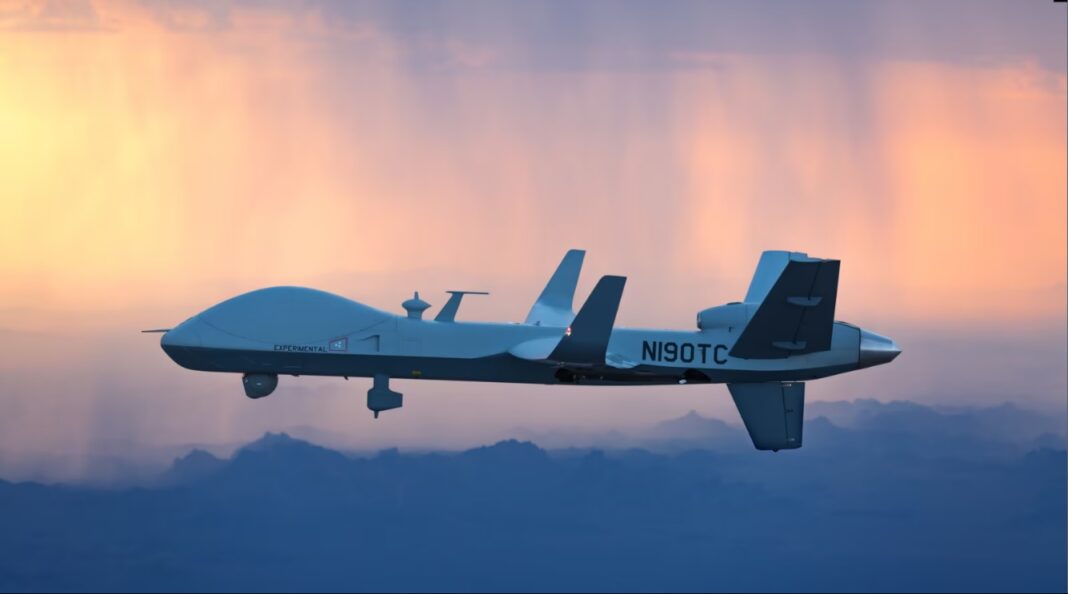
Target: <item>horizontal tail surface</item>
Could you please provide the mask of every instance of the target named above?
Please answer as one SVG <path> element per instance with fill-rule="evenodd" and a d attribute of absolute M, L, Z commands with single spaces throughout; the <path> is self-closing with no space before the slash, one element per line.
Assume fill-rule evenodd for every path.
<path fill-rule="evenodd" d="M 755 447 L 759 450 L 799 449 L 802 444 L 804 397 L 805 384 L 800 382 L 785 383 L 771 382 L 769 383 L 742 383 L 728 384 L 728 388 Z"/>
<path fill-rule="evenodd" d="M 830 349 L 836 300 L 840 261 L 814 258 L 795 252 L 769 251 L 762 255 L 745 300 L 747 304 L 755 305 L 756 309 L 729 354 L 733 357 L 752 359 L 775 359 Z"/>

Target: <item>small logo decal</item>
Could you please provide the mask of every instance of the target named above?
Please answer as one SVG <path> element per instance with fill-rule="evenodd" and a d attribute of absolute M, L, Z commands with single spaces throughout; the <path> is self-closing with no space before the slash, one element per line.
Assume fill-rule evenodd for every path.
<path fill-rule="evenodd" d="M 328 349 L 333 352 L 342 352 L 347 351 L 347 337 L 332 340 L 329 344 Z"/>

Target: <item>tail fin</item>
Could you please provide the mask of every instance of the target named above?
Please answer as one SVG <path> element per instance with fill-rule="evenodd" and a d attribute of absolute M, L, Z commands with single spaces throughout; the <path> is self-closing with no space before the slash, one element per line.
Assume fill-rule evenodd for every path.
<path fill-rule="evenodd" d="M 585 250 L 571 249 L 566 254 L 531 309 L 526 318 L 525 323 L 536 325 L 559 327 L 567 327 L 575 316 L 573 309 L 573 299 L 585 254 Z"/>
<path fill-rule="evenodd" d="M 812 258 L 801 252 L 768 251 L 763 253 L 744 301 L 758 306 L 729 353 L 733 357 L 756 359 L 785 358 L 793 354 L 801 354 L 828 350 L 831 345 L 840 261 Z"/>

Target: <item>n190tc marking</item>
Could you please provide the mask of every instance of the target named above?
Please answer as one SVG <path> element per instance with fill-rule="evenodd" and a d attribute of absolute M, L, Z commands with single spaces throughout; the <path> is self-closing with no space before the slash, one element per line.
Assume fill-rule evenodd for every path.
<path fill-rule="evenodd" d="M 711 360 L 717 364 L 725 364 L 727 360 L 725 354 L 728 346 L 721 344 L 713 345 L 709 343 L 678 343 L 670 341 L 643 341 L 642 352 L 642 359 L 647 361 L 692 363 L 696 362 L 704 364 L 708 363 L 709 357 L 709 350 L 711 350 Z"/>

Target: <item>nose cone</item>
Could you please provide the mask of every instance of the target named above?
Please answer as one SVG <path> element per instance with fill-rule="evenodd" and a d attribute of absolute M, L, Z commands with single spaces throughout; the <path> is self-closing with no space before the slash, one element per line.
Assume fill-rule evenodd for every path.
<path fill-rule="evenodd" d="M 858 368 L 865 368 L 892 362 L 902 351 L 892 339 L 861 329 L 861 334 L 858 358 Z"/>
<path fill-rule="evenodd" d="M 196 317 L 187 320 L 176 327 L 164 333 L 161 339 L 161 345 L 165 351 L 169 348 L 192 347 L 196 347 L 201 346 L 201 340 L 196 328 L 199 323 Z"/>
<path fill-rule="evenodd" d="M 193 317 L 165 333 L 161 338 L 161 347 L 170 358 L 183 367 L 193 368 L 196 356 L 195 349 L 203 345 L 197 329 L 200 323 L 197 318 Z"/>

